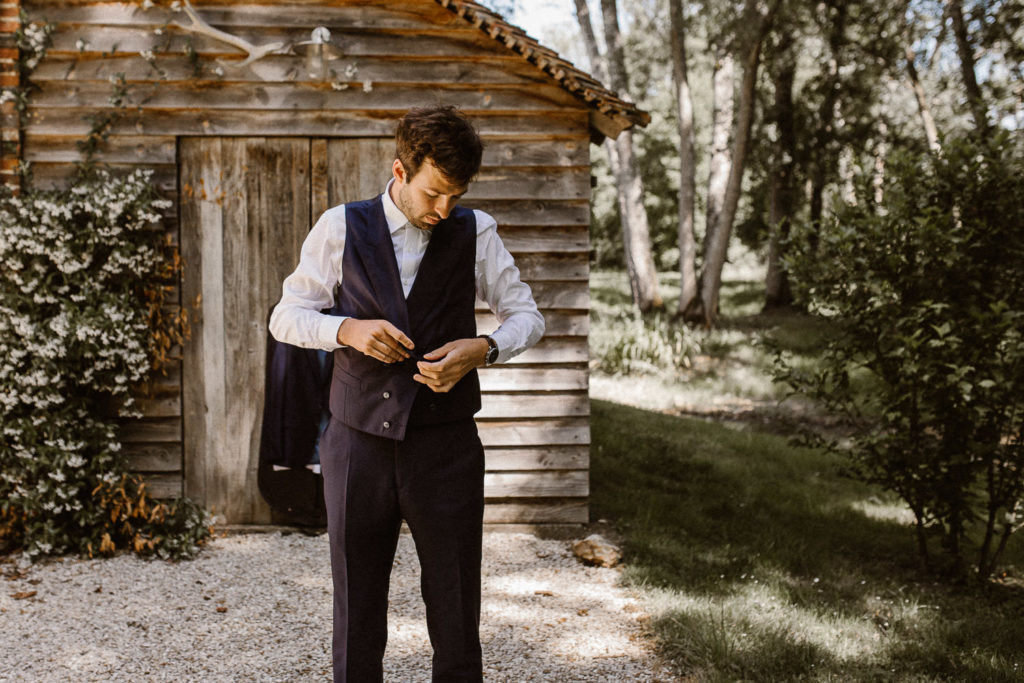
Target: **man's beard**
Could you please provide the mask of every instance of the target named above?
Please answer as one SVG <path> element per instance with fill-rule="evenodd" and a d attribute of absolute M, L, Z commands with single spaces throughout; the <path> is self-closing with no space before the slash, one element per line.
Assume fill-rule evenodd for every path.
<path fill-rule="evenodd" d="M 403 187 L 398 191 L 397 205 L 406 217 L 411 225 L 418 229 L 430 232 L 434 226 L 426 222 L 421 218 L 413 216 L 413 211 L 407 197 L 407 187 Z"/>

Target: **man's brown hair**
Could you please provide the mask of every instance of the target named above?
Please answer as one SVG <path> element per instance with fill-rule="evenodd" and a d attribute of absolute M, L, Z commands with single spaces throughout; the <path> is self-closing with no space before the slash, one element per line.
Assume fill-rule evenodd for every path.
<path fill-rule="evenodd" d="M 396 132 L 396 155 L 403 165 L 410 179 L 418 172 L 425 161 L 430 159 L 446 179 L 456 185 L 467 186 L 479 171 L 482 157 L 483 144 L 477 132 L 467 117 L 455 107 L 450 105 L 436 105 L 411 109 L 399 122 Z"/>

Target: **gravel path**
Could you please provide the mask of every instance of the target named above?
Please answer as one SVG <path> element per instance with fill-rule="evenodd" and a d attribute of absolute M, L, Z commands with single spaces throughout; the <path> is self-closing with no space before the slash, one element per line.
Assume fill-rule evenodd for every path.
<path fill-rule="evenodd" d="M 29 568 L 26 574 L 16 578 L 13 564 L 0 565 L 8 577 L 0 583 L 0 681 L 78 683 L 128 681 L 275 682 L 330 681 L 331 580 L 326 536 L 271 533 L 234 535 L 215 539 L 196 560 L 175 564 L 126 556 L 103 560 L 62 559 Z M 657 662 L 641 632 L 642 615 L 635 600 L 618 585 L 618 570 L 582 566 L 572 555 L 565 541 L 541 540 L 527 534 L 485 533 L 482 632 L 486 681 L 565 681 L 610 682 L 674 680 Z M 389 642 L 385 662 L 385 680 L 399 683 L 429 681 L 429 648 L 419 591 L 419 572 L 411 537 L 402 534 L 392 579 Z"/>

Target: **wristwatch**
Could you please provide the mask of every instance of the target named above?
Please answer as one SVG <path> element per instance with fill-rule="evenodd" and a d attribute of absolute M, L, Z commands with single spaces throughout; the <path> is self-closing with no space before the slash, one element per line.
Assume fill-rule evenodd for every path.
<path fill-rule="evenodd" d="M 488 335 L 479 335 L 478 337 L 486 340 L 489 347 L 485 357 L 485 366 L 493 365 L 497 360 L 499 353 L 498 347 L 494 339 Z"/>

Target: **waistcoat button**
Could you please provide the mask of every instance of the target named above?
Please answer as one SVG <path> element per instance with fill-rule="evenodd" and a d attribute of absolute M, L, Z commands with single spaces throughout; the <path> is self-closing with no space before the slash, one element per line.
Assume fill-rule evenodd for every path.
<path fill-rule="evenodd" d="M 386 391 L 382 394 L 383 399 L 389 399 L 391 395 L 390 392 Z"/>
<path fill-rule="evenodd" d="M 389 421 L 384 421 L 382 426 L 383 426 L 384 429 L 389 429 L 390 427 L 391 426 Z"/>

